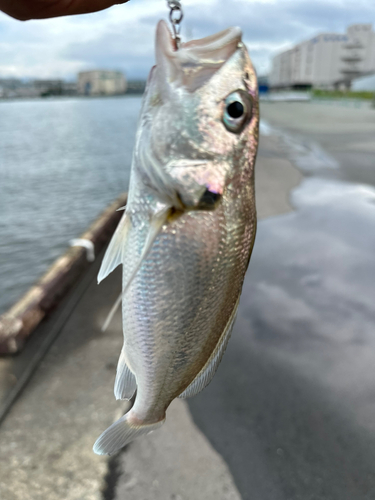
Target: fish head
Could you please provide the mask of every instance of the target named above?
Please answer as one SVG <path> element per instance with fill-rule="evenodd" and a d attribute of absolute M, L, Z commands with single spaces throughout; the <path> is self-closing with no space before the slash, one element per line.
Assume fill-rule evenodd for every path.
<path fill-rule="evenodd" d="M 241 189 L 253 176 L 253 168 L 257 149 L 259 116 L 256 74 L 242 40 L 242 34 L 240 28 L 231 28 L 209 37 L 184 43 L 176 50 L 173 38 L 165 22 L 161 21 L 158 25 L 156 39 L 156 64 L 150 76 L 141 119 L 141 134 L 139 140 L 140 159 L 147 182 L 166 202 L 179 209 L 186 210 L 196 209 L 205 210 L 215 209 L 229 186 Z"/>

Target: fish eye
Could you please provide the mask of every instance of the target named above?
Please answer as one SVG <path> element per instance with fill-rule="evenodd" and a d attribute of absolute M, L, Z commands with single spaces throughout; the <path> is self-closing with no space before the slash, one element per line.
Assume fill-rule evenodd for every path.
<path fill-rule="evenodd" d="M 243 116 L 245 109 L 242 103 L 238 101 L 233 102 L 227 106 L 227 112 L 230 117 L 234 119 L 237 119 Z"/>
<path fill-rule="evenodd" d="M 223 122 L 228 131 L 235 133 L 239 133 L 241 132 L 251 116 L 252 106 L 250 97 L 244 90 L 237 90 L 229 95 L 225 100 L 225 104 L 223 118 Z"/>

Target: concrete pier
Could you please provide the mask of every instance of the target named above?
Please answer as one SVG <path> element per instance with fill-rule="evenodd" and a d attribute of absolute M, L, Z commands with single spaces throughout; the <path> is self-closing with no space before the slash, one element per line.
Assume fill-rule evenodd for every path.
<path fill-rule="evenodd" d="M 330 398 L 323 383 L 317 384 L 319 371 L 324 368 L 321 357 L 310 356 L 310 371 L 301 376 L 292 364 L 286 365 L 277 353 L 286 349 L 309 353 L 307 344 L 301 339 L 304 322 L 300 326 L 300 337 L 291 332 L 289 340 L 284 337 L 274 356 L 275 340 L 266 338 L 261 347 L 251 335 L 252 326 L 247 315 L 248 305 L 252 300 L 247 278 L 237 324 L 227 352 L 213 382 L 203 393 L 189 401 L 176 400 L 168 411 L 166 424 L 158 431 L 136 441 L 114 457 L 97 457 L 92 451 L 92 445 L 101 432 L 125 411 L 125 405 L 114 401 L 113 388 L 116 365 L 122 344 L 121 319 L 118 312 L 106 333 L 100 329 L 120 290 L 120 272 L 115 272 L 100 285 L 96 285 L 96 276 L 101 260 L 100 256 L 54 314 L 40 325 L 32 342 L 29 357 L 0 359 L 1 378 L 8 380 L 4 393 L 11 391 L 52 331 L 53 342 L 43 359 L 36 364 L 27 385 L 9 410 L 0 427 L 0 498 L 6 500 L 111 500 L 237 500 L 241 499 L 294 500 L 370 500 L 375 494 L 373 434 L 348 411 L 338 415 L 342 393 L 338 384 L 333 384 Z M 324 119 L 329 120 L 329 111 L 306 104 L 273 103 L 262 105 L 263 116 L 274 125 L 292 133 L 311 135 L 340 160 L 337 145 L 344 143 L 349 155 L 360 150 L 372 154 L 375 120 L 367 111 L 344 109 L 346 120 L 360 124 L 356 142 L 344 141 L 351 129 L 324 125 Z M 293 166 L 289 149 L 279 134 L 272 133 L 261 137 L 256 173 L 257 210 L 260 221 L 276 221 L 293 210 L 288 195 L 303 179 L 302 173 Z M 357 408 L 367 407 L 367 416 L 374 415 L 367 393 L 362 400 L 359 394 Z M 341 351 L 335 346 L 329 351 L 331 364 L 339 360 Z M 303 115 L 303 127 L 287 120 L 296 113 Z M 366 164 L 363 168 L 369 178 L 375 174 Z M 358 363 L 353 371 L 361 369 Z"/>

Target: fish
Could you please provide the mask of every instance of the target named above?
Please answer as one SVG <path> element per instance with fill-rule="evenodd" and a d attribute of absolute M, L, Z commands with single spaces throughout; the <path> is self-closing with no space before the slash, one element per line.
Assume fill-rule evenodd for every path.
<path fill-rule="evenodd" d="M 254 169 L 258 144 L 259 110 L 257 76 L 242 39 L 241 28 L 233 27 L 208 37 L 183 43 L 177 48 L 167 24 L 160 20 L 156 32 L 156 65 L 152 68 L 144 95 L 136 137 L 127 203 L 125 211 L 106 252 L 98 277 L 99 283 L 119 265 L 123 264 L 122 308 L 124 341 L 117 368 L 114 392 L 117 400 L 130 400 L 134 403 L 128 412 L 102 433 L 94 445 L 94 453 L 111 455 L 134 439 L 157 429 L 164 423 L 167 409 L 174 399 L 193 397 L 211 382 L 226 349 L 236 316 L 245 275 L 254 243 L 257 223 L 255 202 Z"/>

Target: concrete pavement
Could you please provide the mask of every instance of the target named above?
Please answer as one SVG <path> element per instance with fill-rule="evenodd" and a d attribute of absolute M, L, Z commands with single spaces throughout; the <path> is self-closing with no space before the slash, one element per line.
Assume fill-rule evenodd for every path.
<path fill-rule="evenodd" d="M 276 128 L 273 139 L 278 146 L 277 153 L 298 163 L 310 174 L 293 193 L 292 198 L 296 211 L 281 216 L 268 218 L 259 224 L 256 244 L 245 283 L 237 321 L 225 356 L 213 381 L 205 391 L 189 401 L 189 408 L 196 423 L 227 463 L 243 500 L 371 500 L 375 498 L 375 398 L 375 338 L 374 334 L 375 260 L 375 208 L 375 165 L 374 142 L 375 110 L 327 107 L 318 104 L 266 103 L 262 108 L 262 116 Z M 369 185 L 348 182 L 365 182 Z"/>
<path fill-rule="evenodd" d="M 166 425 L 158 431 L 131 444 L 121 453 L 109 459 L 95 456 L 90 449 L 96 438 L 125 408 L 113 399 L 112 391 L 116 364 L 122 343 L 120 315 L 116 316 L 108 331 L 101 334 L 100 327 L 120 289 L 120 275 L 116 272 L 98 287 L 94 282 L 99 260 L 84 278 L 86 282 L 73 310 L 62 324 L 59 337 L 0 427 L 0 498 L 5 500 L 64 499 L 198 500 L 202 499 L 301 500 L 369 500 L 375 498 L 374 447 L 373 354 L 372 327 L 375 314 L 370 300 L 366 302 L 373 292 L 371 244 L 362 240 L 363 214 L 329 204 L 291 211 L 288 193 L 302 181 L 302 174 L 292 166 L 293 151 L 278 134 L 261 137 L 256 177 L 258 211 L 261 223 L 233 337 L 214 381 L 200 395 L 188 401 L 175 401 L 168 412 Z M 295 116 L 294 133 L 304 139 L 311 134 L 321 134 L 332 151 L 350 130 L 334 129 L 331 117 L 322 108 L 316 122 L 307 108 L 294 108 L 292 102 L 262 105 L 263 116 L 275 125 L 289 131 L 289 116 Z M 372 114 L 364 117 L 355 116 L 354 123 L 365 121 L 357 142 L 368 153 Z M 310 119 L 310 126 L 298 126 L 298 119 Z M 46 324 L 52 328 L 61 310 Z M 321 128 L 322 115 L 331 124 Z M 350 109 L 345 116 L 346 123 L 350 122 L 352 114 Z M 351 165 L 350 175 L 358 175 Z M 12 361 L 6 360 L 10 373 Z"/>
<path fill-rule="evenodd" d="M 337 178 L 350 182 L 358 182 L 374 185 L 375 181 L 374 170 L 375 158 L 375 110 L 371 107 L 369 102 L 364 102 L 359 108 L 352 105 L 333 101 L 325 103 L 313 101 L 304 103 L 287 102 L 273 103 L 265 101 L 261 103 L 261 117 L 282 132 L 288 132 L 287 143 L 282 148 L 288 147 L 289 151 L 289 157 L 292 156 L 302 171 L 309 175 L 316 175 L 319 167 L 319 174 L 326 177 Z M 311 156 L 315 166 L 311 169 Z M 302 161 L 299 156 L 309 161 Z"/>
<path fill-rule="evenodd" d="M 74 309 L 63 326 L 57 340 L 0 427 L 0 498 L 7 500 L 34 500 L 39 499 L 94 500 L 114 498 L 155 499 L 221 499 L 236 500 L 240 497 L 226 464 L 191 420 L 186 401 L 176 401 L 169 411 L 166 425 L 157 433 L 131 444 L 126 451 L 114 459 L 95 456 L 92 451 L 92 443 L 123 409 L 114 399 L 112 391 L 117 360 L 122 344 L 120 315 L 118 313 L 106 334 L 100 333 L 100 327 L 120 289 L 120 275 L 116 272 L 98 287 L 95 279 L 100 258 L 85 278 L 87 290 L 78 298 Z M 265 138 L 261 144 L 257 167 L 257 204 L 260 217 L 289 211 L 288 190 L 298 184 L 301 176 L 285 158 L 280 162 L 277 153 L 277 145 L 272 138 Z M 16 361 L 8 358 L 0 362 L 11 380 Z M 53 327 L 61 311 L 57 311 L 42 328 L 46 330 Z M 27 366 L 28 359 L 24 359 L 23 366 Z M 118 477 L 114 486 L 112 479 Z"/>

